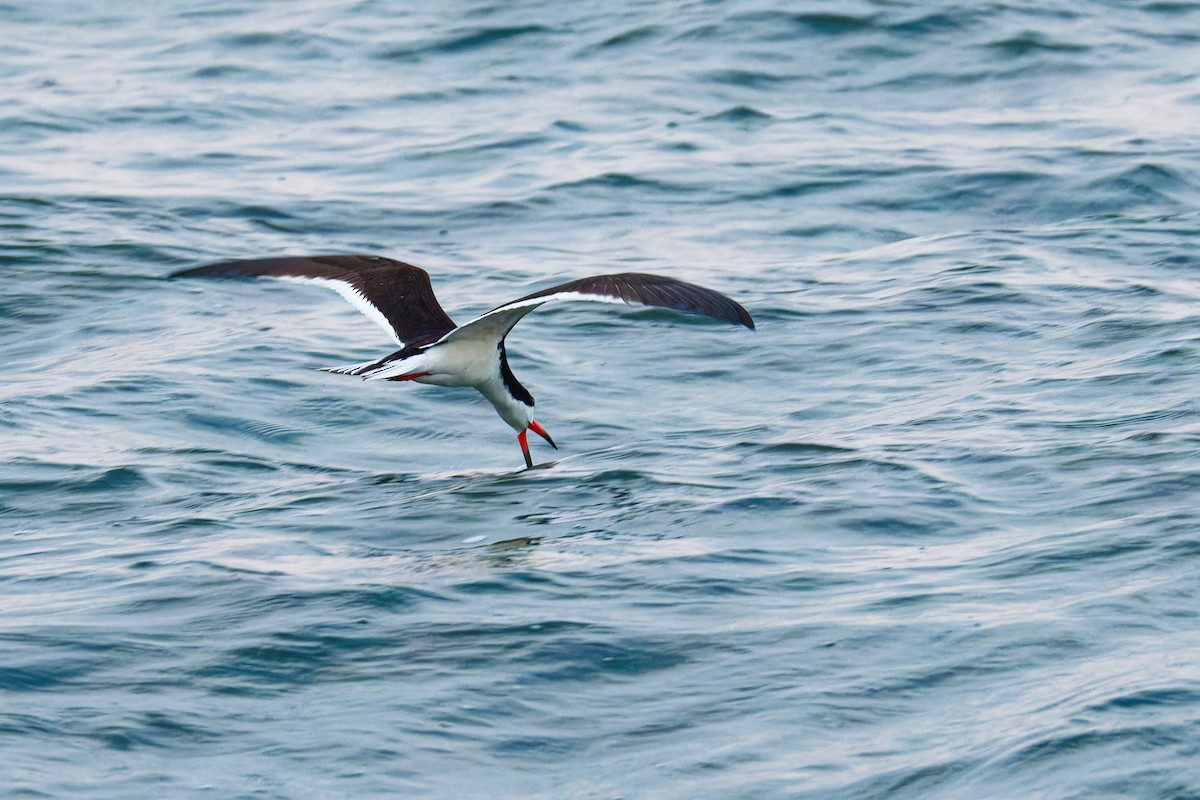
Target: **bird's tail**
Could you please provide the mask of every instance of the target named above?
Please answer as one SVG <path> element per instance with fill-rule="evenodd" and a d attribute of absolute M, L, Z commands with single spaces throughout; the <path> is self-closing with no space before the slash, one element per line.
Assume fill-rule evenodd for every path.
<path fill-rule="evenodd" d="M 429 375 L 421 369 L 424 362 L 419 355 L 392 360 L 379 360 L 336 367 L 324 368 L 320 371 L 341 374 L 359 376 L 366 380 L 390 379 L 395 380 L 408 380 Z"/>
<path fill-rule="evenodd" d="M 373 360 L 354 364 L 324 368 L 320 368 L 320 371 L 346 375 L 364 375 L 373 369 L 382 366 L 379 360 Z"/>
<path fill-rule="evenodd" d="M 365 380 L 378 380 L 382 379 L 401 380 L 407 380 L 430 374 L 421 369 L 426 360 L 419 356 L 411 357 L 383 363 L 375 363 L 364 369 L 353 374 L 361 375 Z"/>

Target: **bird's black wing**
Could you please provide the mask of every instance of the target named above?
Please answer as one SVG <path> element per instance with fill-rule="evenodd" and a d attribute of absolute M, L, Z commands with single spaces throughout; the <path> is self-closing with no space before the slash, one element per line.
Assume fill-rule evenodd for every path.
<path fill-rule="evenodd" d="M 470 337 L 491 337 L 500 342 L 520 319 L 546 302 L 561 300 L 586 300 L 622 304 L 653 306 L 707 316 L 726 322 L 754 329 L 755 325 L 749 313 L 738 303 L 726 296 L 713 290 L 667 277 L 641 273 L 620 273 L 582 278 L 541 290 L 497 307 L 449 332 L 441 341 Z"/>
<path fill-rule="evenodd" d="M 524 304 L 534 300 L 573 299 L 618 300 L 628 304 L 658 307 L 707 316 L 726 322 L 754 329 L 755 325 L 750 315 L 741 305 L 725 295 L 698 285 L 663 276 L 632 272 L 594 276 L 578 279 L 539 291 L 500 306 L 495 310 Z"/>
<path fill-rule="evenodd" d="M 455 325 L 438 303 L 427 272 L 416 266 L 383 257 L 364 255 L 311 255 L 222 262 L 176 272 L 169 277 L 265 277 L 319 284 L 335 290 L 358 309 L 394 336 L 402 345 L 420 339 L 434 339 L 454 329 Z"/>

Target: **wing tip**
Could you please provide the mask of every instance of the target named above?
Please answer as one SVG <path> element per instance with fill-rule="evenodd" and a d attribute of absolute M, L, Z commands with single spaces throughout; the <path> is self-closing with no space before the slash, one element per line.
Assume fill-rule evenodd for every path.
<path fill-rule="evenodd" d="M 752 330 L 756 330 L 756 324 L 752 317 L 749 313 L 740 303 L 722 295 L 723 299 L 727 301 L 733 314 L 724 317 L 725 320 L 733 324 L 740 325 Z"/>
<path fill-rule="evenodd" d="M 720 321 L 743 326 L 751 330 L 756 330 L 755 322 L 743 306 L 725 294 L 709 288 L 670 277 L 645 273 L 622 273 L 608 277 L 615 279 L 619 286 L 623 283 L 633 292 L 634 298 L 626 297 L 622 292 L 619 298 L 630 304 L 640 304 L 668 308 L 685 313 L 703 315 Z M 658 297 L 642 294 L 642 289 L 659 290 Z"/>

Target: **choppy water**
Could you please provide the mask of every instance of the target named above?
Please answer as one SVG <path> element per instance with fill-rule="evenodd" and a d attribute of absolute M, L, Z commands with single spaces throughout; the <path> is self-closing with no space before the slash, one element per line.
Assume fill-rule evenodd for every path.
<path fill-rule="evenodd" d="M 5 797 L 1200 798 L 1200 174 L 1200 4 L 1191 2 L 849 3 L 230 2 L 0 4 L 0 364 L 0 794 Z M 760 325 L 756 333 L 660 313 L 560 306 L 535 313 L 509 339 L 513 364 L 563 451 L 534 450 L 549 465 L 526 473 L 512 433 L 474 392 L 353 381 L 312 369 L 388 353 L 386 338 L 333 294 L 304 286 L 163 281 L 170 271 L 218 258 L 361 250 L 423 264 L 456 319 L 568 277 L 632 268 L 709 284 L 743 301 Z"/>

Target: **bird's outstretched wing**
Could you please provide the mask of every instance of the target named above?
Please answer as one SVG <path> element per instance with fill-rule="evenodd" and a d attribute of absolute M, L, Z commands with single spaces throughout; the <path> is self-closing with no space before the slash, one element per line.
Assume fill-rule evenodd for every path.
<path fill-rule="evenodd" d="M 416 266 L 383 257 L 364 255 L 315 255 L 232 261 L 212 264 L 173 273 L 170 277 L 267 277 L 322 285 L 335 290 L 359 310 L 382 327 L 402 345 L 418 339 L 434 339 L 454 329 L 455 325 L 439 304 L 433 291 L 428 273 Z"/>
<path fill-rule="evenodd" d="M 662 276 L 632 272 L 585 277 L 542 290 L 499 306 L 447 333 L 439 342 L 444 342 L 464 337 L 493 336 L 499 341 L 527 314 L 547 302 L 565 300 L 583 300 L 658 307 L 711 317 L 718 320 L 754 329 L 755 325 L 750 315 L 741 305 L 721 293 L 693 284 Z"/>

